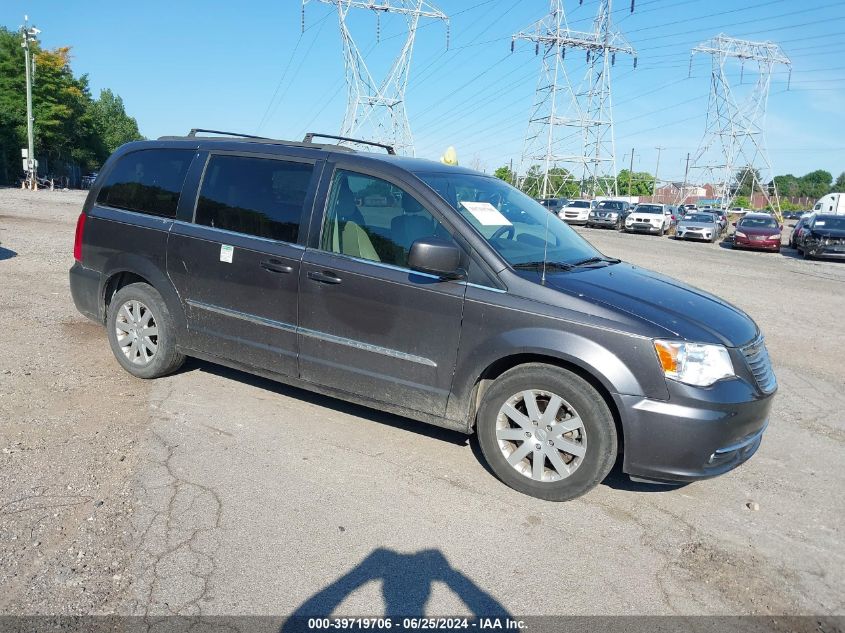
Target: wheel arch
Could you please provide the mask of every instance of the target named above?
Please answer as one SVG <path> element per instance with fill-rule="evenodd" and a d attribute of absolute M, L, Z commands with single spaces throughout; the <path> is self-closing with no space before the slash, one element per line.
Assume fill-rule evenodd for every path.
<path fill-rule="evenodd" d="M 601 395 L 612 415 L 617 432 L 619 454 L 622 454 L 624 445 L 624 430 L 618 402 L 614 398 L 610 389 L 598 375 L 583 365 L 566 358 L 535 352 L 521 352 L 508 355 L 497 359 L 490 363 L 478 376 L 471 392 L 467 422 L 468 431 L 473 431 L 476 423 L 476 415 L 485 394 L 496 379 L 505 373 L 520 366 L 539 363 L 566 370 L 578 376 L 587 382 Z"/>
<path fill-rule="evenodd" d="M 145 283 L 154 288 L 162 297 L 170 314 L 174 320 L 178 331 L 182 331 L 186 326 L 186 320 L 181 301 L 174 287 L 164 272 L 159 269 L 156 265 L 140 256 L 128 254 L 123 254 L 115 261 L 110 263 L 102 277 L 102 283 L 99 295 L 99 316 L 102 323 L 107 319 L 108 307 L 116 292 L 128 285 L 134 283 Z"/>

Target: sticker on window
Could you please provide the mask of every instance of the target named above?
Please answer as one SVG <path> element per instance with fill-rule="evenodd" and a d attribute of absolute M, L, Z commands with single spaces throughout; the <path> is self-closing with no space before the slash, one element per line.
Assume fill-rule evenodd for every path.
<path fill-rule="evenodd" d="M 462 201 L 461 205 L 465 207 L 483 226 L 511 226 L 512 224 L 501 212 L 488 202 L 466 202 Z"/>
<path fill-rule="evenodd" d="M 232 263 L 233 259 L 233 252 L 234 250 L 233 246 L 229 245 L 222 244 L 220 250 L 220 261 L 227 263 Z"/>
<path fill-rule="evenodd" d="M 824 226 L 826 223 L 826 221 L 817 221 L 814 226 Z"/>

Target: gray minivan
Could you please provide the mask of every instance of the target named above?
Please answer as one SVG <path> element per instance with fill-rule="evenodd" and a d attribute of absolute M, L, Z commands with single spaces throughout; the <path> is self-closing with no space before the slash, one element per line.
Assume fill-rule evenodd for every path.
<path fill-rule="evenodd" d="M 77 225 L 70 288 L 78 310 L 105 326 L 117 363 L 138 378 L 154 378 L 176 371 L 188 355 L 465 433 L 476 433 L 484 457 L 501 481 L 524 493 L 550 500 L 566 500 L 585 493 L 606 477 L 620 455 L 622 470 L 637 480 L 683 482 L 719 475 L 739 465 L 758 450 L 777 386 L 760 330 L 746 314 L 718 298 L 677 281 L 603 255 L 536 201 L 499 179 L 461 167 L 394 155 L 356 151 L 344 145 L 317 144 L 310 134 L 303 143 L 244 137 L 203 136 L 193 130 L 188 136 L 125 144 L 107 161 L 89 193 Z"/>

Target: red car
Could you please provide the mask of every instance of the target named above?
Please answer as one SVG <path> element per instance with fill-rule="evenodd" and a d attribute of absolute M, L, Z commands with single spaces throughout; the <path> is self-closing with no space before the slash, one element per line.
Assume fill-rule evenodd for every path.
<path fill-rule="evenodd" d="M 737 223 L 732 224 L 735 228 L 733 244 L 733 248 L 743 248 L 765 250 L 780 252 L 782 227 L 773 216 L 765 213 L 748 213 Z"/>

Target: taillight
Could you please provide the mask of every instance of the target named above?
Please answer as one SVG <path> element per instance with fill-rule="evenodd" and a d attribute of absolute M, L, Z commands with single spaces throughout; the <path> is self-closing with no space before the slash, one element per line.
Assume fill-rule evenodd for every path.
<path fill-rule="evenodd" d="M 80 263 L 82 260 L 82 240 L 86 218 L 86 214 L 82 212 L 77 220 L 73 252 L 74 259 Z"/>

